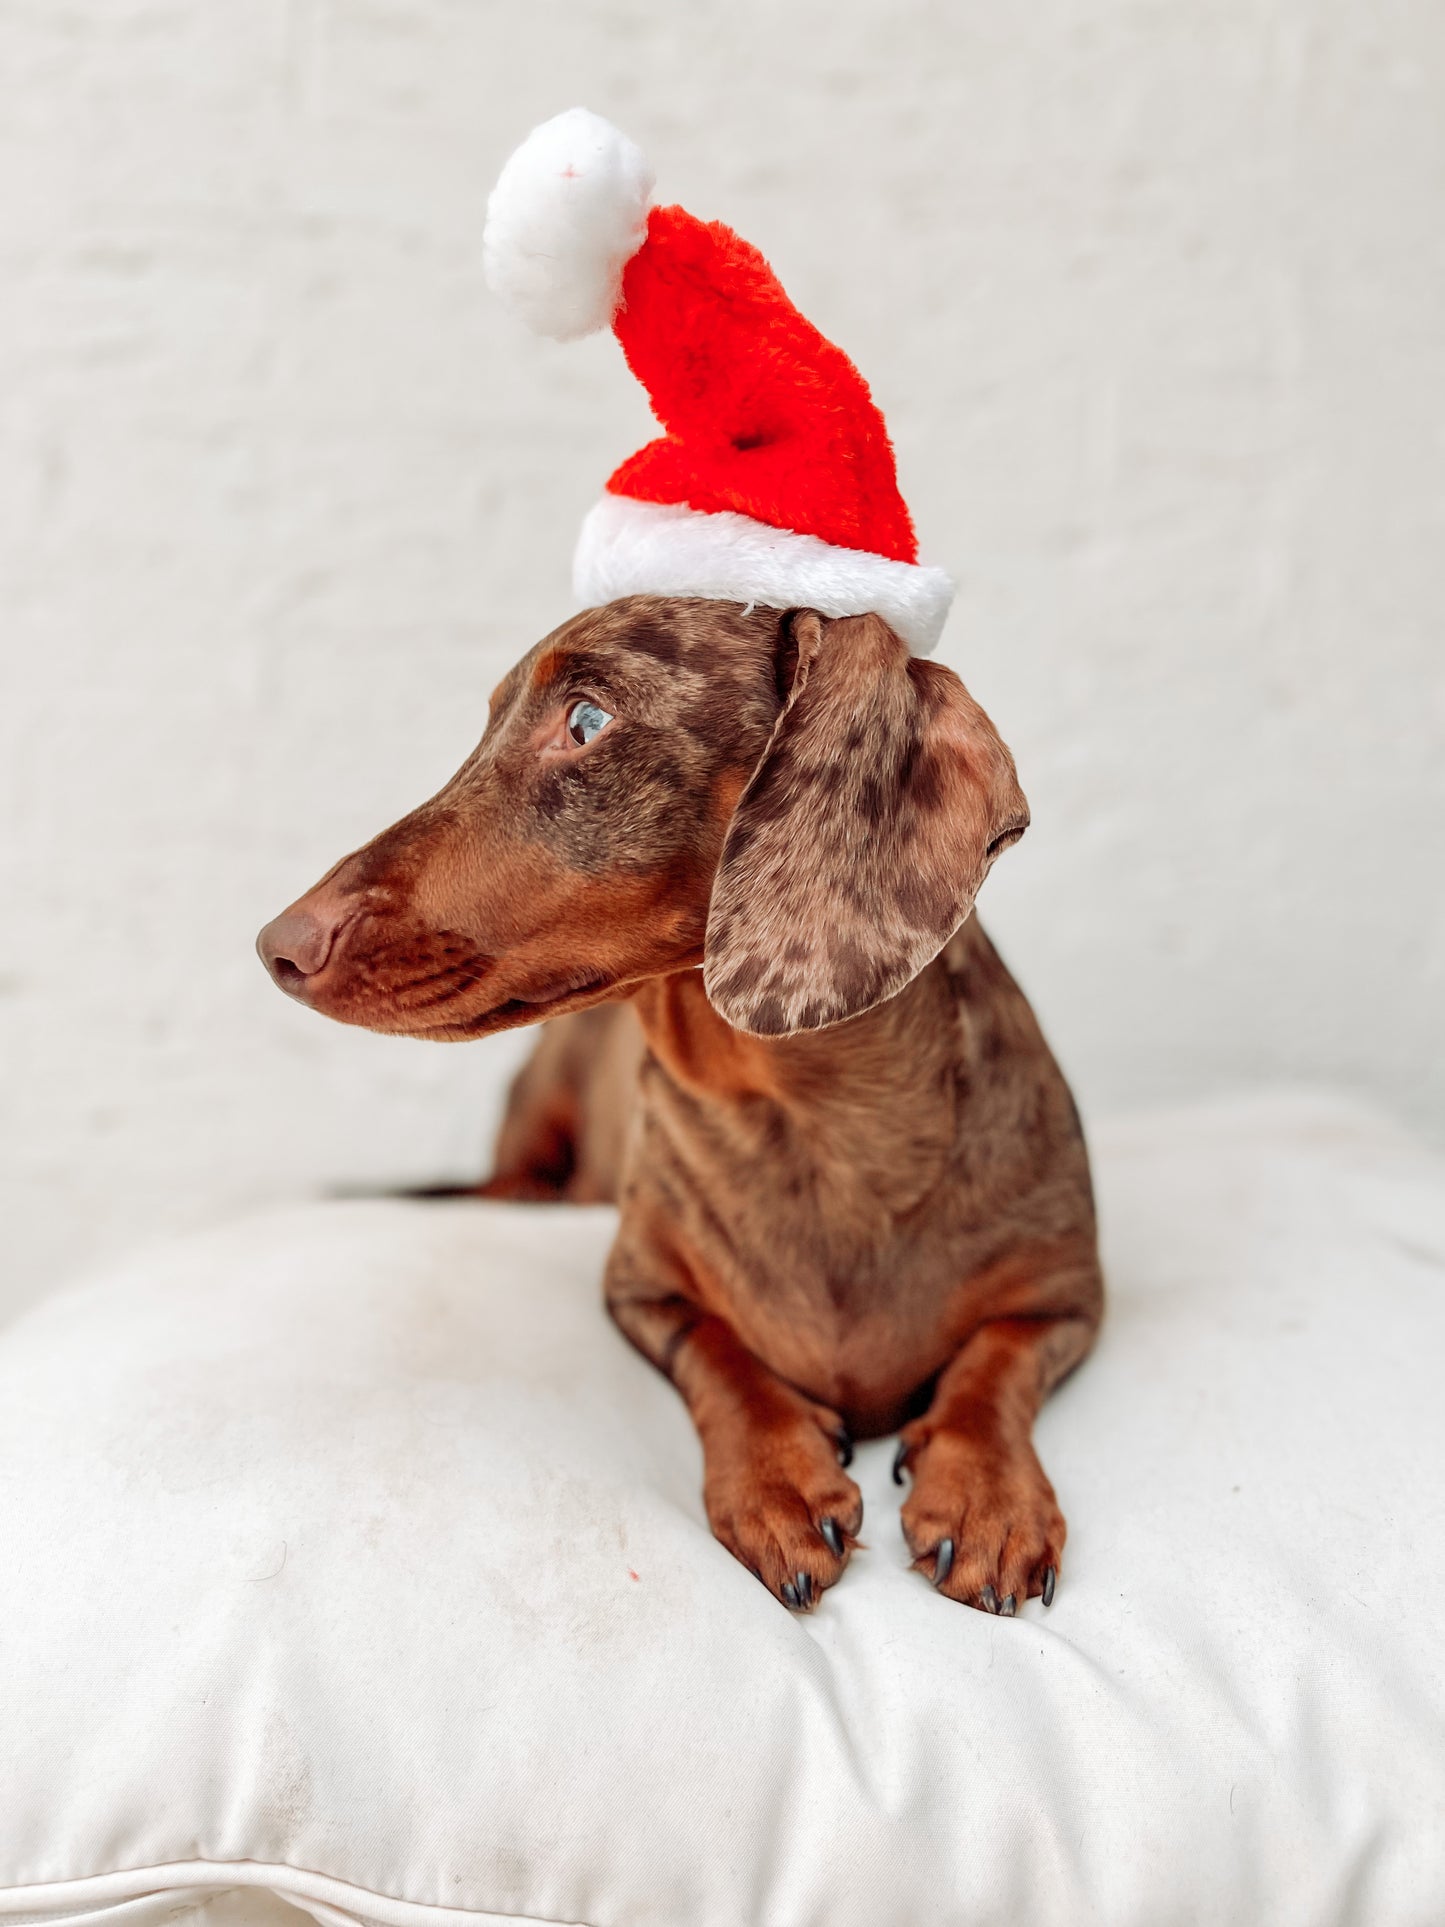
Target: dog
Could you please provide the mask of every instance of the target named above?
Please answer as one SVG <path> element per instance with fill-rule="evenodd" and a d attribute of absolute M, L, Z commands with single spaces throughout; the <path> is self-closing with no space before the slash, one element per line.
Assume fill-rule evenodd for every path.
<path fill-rule="evenodd" d="M 1030 1436 L 1042 1399 L 1090 1350 L 1104 1303 L 1089 1167 L 1076 1106 L 1034 1017 L 972 912 L 986 871 L 1029 824 L 1011 753 L 953 671 L 914 656 L 880 618 L 639 595 L 582 612 L 537 644 L 496 688 L 482 742 L 438 795 L 338 865 L 261 933 L 257 948 L 278 986 L 315 1011 L 378 1031 L 457 1041 L 547 1020 L 537 1051 L 516 1081 L 485 1196 L 617 1200 L 620 1224 L 604 1277 L 611 1318 L 686 1401 L 703 1445 L 705 1506 L 714 1535 L 788 1607 L 806 1612 L 843 1573 L 862 1527 L 862 1496 L 847 1472 L 853 1440 L 897 1432 L 902 1529 L 914 1564 L 948 1598 L 1006 1616 L 1031 1596 L 1052 1603 L 1066 1525 Z"/>

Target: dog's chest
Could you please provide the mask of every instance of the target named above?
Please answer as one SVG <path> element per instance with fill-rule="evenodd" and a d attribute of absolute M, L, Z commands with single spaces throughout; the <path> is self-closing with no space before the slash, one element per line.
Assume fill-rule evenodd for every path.
<path fill-rule="evenodd" d="M 748 1348 L 786 1379 L 849 1414 L 892 1415 L 915 1387 L 937 1369 L 943 1355 L 946 1300 L 957 1281 L 960 1254 L 938 1225 L 939 1191 L 946 1191 L 953 1139 L 936 1116 L 921 1115 L 885 1139 L 885 1155 L 869 1140 L 866 1118 L 829 1136 L 795 1129 L 776 1107 L 761 1104 L 700 1124 L 690 1115 L 683 1130 L 657 1134 L 649 1175 L 664 1188 L 673 1234 L 684 1251 L 700 1298 L 727 1321 Z"/>

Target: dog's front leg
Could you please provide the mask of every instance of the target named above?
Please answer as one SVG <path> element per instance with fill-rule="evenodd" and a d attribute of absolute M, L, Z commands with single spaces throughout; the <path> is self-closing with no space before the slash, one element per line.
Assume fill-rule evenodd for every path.
<path fill-rule="evenodd" d="M 841 1468 L 852 1455 L 847 1432 L 838 1414 L 811 1400 L 776 1375 L 743 1346 L 725 1320 L 704 1310 L 687 1292 L 684 1280 L 640 1277 L 636 1262 L 614 1254 L 607 1281 L 607 1306 L 624 1335 L 673 1382 L 689 1408 L 704 1448 L 704 1505 L 715 1537 L 790 1607 L 806 1611 L 842 1574 L 862 1523 L 862 1494 Z"/>
<path fill-rule="evenodd" d="M 1031 1595 L 1051 1605 L 1065 1537 L 1065 1521 L 1031 1441 L 1034 1418 L 1048 1391 L 1085 1355 L 1094 1337 L 1097 1309 L 1079 1315 L 999 1318 L 979 1326 L 940 1375 L 928 1411 L 903 1429 L 894 1472 L 900 1483 L 906 1467 L 913 1485 L 900 1513 L 903 1532 L 915 1564 L 948 1596 L 987 1611 L 1010 1615 Z"/>

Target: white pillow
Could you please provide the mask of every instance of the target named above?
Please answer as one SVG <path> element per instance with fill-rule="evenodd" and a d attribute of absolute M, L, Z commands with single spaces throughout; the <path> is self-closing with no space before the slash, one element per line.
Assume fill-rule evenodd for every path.
<path fill-rule="evenodd" d="M 1101 1132 L 1097 1155 L 1113 1302 L 1101 1348 L 1045 1411 L 1039 1442 L 1072 1526 L 1056 1604 L 1005 1622 L 955 1606 L 906 1569 L 885 1443 L 860 1452 L 868 1546 L 812 1619 L 792 1618 L 709 1537 L 699 1502 L 699 1453 L 683 1407 L 609 1327 L 597 1296 L 610 1212 L 376 1202 L 299 1208 L 178 1244 L 42 1305 L 0 1336 L 0 1919 L 165 1922 L 202 1903 L 224 1927 L 253 1918 L 227 1890 L 290 1900 L 322 1921 L 415 1926 L 517 1919 L 624 1927 L 918 1927 L 967 1922 L 1427 1923 L 1445 1919 L 1445 1551 L 1440 1361 L 1445 1350 L 1445 1188 L 1440 1166 L 1383 1125 L 1338 1105 L 1273 1100 L 1142 1121 Z"/>

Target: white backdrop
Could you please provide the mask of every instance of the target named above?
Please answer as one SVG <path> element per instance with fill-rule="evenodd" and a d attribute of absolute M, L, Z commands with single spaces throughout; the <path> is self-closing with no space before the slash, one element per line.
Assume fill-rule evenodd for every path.
<path fill-rule="evenodd" d="M 731 221 L 769 253 L 803 308 L 858 359 L 889 415 L 926 552 L 962 582 L 944 648 L 1014 745 L 1036 826 L 986 888 L 983 915 L 1043 1016 L 1087 1111 L 1267 1080 L 1335 1082 L 1445 1132 L 1445 702 L 1439 641 L 1445 589 L 1445 10 L 1428 0 L 1222 0 L 1205 8 L 1118 0 L 923 0 L 534 6 L 442 0 L 0 0 L 0 769 L 4 806 L 0 987 L 3 1249 L 20 1291 L 156 1229 L 324 1186 L 476 1170 L 519 1039 L 445 1049 L 340 1030 L 284 1002 L 251 954 L 254 930 L 337 857 L 436 788 L 473 743 L 497 675 L 568 610 L 567 565 L 578 517 L 648 420 L 610 336 L 562 349 L 531 341 L 485 295 L 478 246 L 487 186 L 531 124 L 576 101 L 611 115 L 651 151 L 665 196 Z"/>

